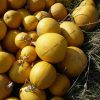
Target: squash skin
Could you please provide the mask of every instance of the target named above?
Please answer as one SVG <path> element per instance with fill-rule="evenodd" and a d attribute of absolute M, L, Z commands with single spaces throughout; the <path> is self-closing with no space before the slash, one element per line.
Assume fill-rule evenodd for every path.
<path fill-rule="evenodd" d="M 98 21 L 99 17 L 97 10 L 93 5 L 86 5 L 82 7 L 80 6 L 78 7 L 73 11 L 72 15 L 76 24 L 83 29 L 87 31 L 91 31 L 95 28 L 97 24 L 90 24 L 92 23 L 96 23 L 94 22 Z"/>
<path fill-rule="evenodd" d="M 66 51 L 66 55 L 63 61 L 62 61 L 58 64 L 58 68 L 59 68 L 63 71 L 68 75 L 71 76 L 71 77 L 80 75 L 85 69 L 87 65 L 88 60 L 87 59 L 86 55 L 85 54 L 82 50 L 78 48 L 73 46 L 68 46 L 70 47 L 67 47 Z"/>
<path fill-rule="evenodd" d="M 31 83 L 37 87 L 39 89 L 45 89 L 49 87 L 51 85 L 53 85 L 51 84 L 55 81 L 56 77 L 56 71 L 54 67 L 54 66 L 49 63 L 44 61 L 41 61 L 37 63 L 32 67 L 32 69 L 30 73 L 30 79 Z"/>
<path fill-rule="evenodd" d="M 57 63 L 63 60 L 66 53 L 67 43 L 66 39 L 62 36 L 56 33 L 47 33 L 42 35 L 37 39 L 36 44 L 36 45 L 35 49 L 37 54 L 42 60 L 52 63 Z"/>

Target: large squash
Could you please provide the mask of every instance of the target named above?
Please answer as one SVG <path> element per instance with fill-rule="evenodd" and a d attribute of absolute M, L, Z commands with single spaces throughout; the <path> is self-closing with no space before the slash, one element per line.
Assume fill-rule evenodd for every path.
<path fill-rule="evenodd" d="M 67 43 L 66 39 L 62 36 L 56 33 L 47 33 L 42 35 L 37 39 L 36 43 L 35 47 L 36 45 L 35 49 L 37 54 L 42 60 L 52 63 L 57 63 L 63 60 L 66 53 Z"/>

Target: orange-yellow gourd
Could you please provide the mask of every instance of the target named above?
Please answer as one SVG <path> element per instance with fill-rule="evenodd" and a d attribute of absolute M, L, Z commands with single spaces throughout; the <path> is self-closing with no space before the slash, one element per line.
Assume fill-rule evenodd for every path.
<path fill-rule="evenodd" d="M 9 10 L 4 14 L 4 18 L 3 16 L 4 21 L 7 25 L 9 28 L 18 28 L 20 25 L 22 21 L 22 17 L 20 13 L 17 11 L 13 10 Z"/>
<path fill-rule="evenodd" d="M 6 35 L 7 29 L 7 27 L 5 23 L 1 20 L 0 21 L 0 40 L 3 40 Z"/>
<path fill-rule="evenodd" d="M 19 31 L 17 30 L 9 30 L 7 33 L 7 34 L 3 40 L 3 47 L 8 51 L 13 52 L 11 53 L 17 52 L 18 49 L 15 44 L 15 38 L 18 33 L 19 35 Z"/>
<path fill-rule="evenodd" d="M 60 33 L 61 32 L 59 24 L 55 19 L 51 18 L 42 18 L 44 19 L 40 20 L 37 26 L 37 32 L 39 35 L 47 33 Z"/>
<path fill-rule="evenodd" d="M 15 38 L 15 43 L 17 47 L 21 49 L 28 45 L 30 45 L 31 41 L 31 39 L 27 33 L 23 32 L 19 33 Z"/>
<path fill-rule="evenodd" d="M 7 0 L 0 0 L 0 15 L 3 15 L 7 9 Z"/>
<path fill-rule="evenodd" d="M 87 63 L 87 58 L 84 52 L 80 49 L 76 47 L 72 46 L 71 46 L 67 48 L 66 51 L 66 55 L 63 61 L 59 64 L 58 65 L 60 69 L 66 72 L 66 74 L 69 74 L 71 76 L 77 76 L 81 74 L 81 72 L 83 72 L 86 67 Z"/>
<path fill-rule="evenodd" d="M 49 87 L 51 85 L 53 85 L 51 84 L 55 81 L 56 77 L 56 70 L 53 65 L 50 64 L 50 63 L 43 61 L 41 61 L 37 63 L 32 67 L 30 74 L 30 79 L 31 83 L 39 89 L 45 89 Z"/>
<path fill-rule="evenodd" d="M 23 25 L 26 31 L 32 31 L 36 29 L 38 23 L 38 19 L 34 16 L 32 15 L 28 15 L 30 16 L 26 16 L 23 20 Z"/>
<path fill-rule="evenodd" d="M 68 45 L 75 46 L 81 46 L 83 44 L 84 40 L 84 35 L 80 28 L 73 22 L 69 21 L 65 21 L 61 23 L 60 26 L 61 30 L 61 34 L 65 37 L 68 43 Z"/>
<path fill-rule="evenodd" d="M 20 89 L 19 96 L 21 100 L 46 100 L 46 96 L 45 91 L 36 89 L 33 87 L 32 86 L 34 85 L 28 84 L 25 85 Z M 34 89 L 33 90 L 33 88 L 34 88 Z"/>
<path fill-rule="evenodd" d="M 1 51 L 0 54 L 0 73 L 4 73 L 8 71 L 11 67 L 13 63 L 14 59 L 12 57 L 10 53 L 5 52 Z"/>
<path fill-rule="evenodd" d="M 97 24 L 95 22 L 99 20 L 99 16 L 96 8 L 92 5 L 87 5 L 83 6 L 80 6 L 75 9 L 72 14 L 73 17 L 76 24 L 83 29 L 87 31 L 90 31 L 94 29 Z M 93 24 L 94 23 L 96 24 Z"/>
<path fill-rule="evenodd" d="M 28 0 L 28 5 L 29 9 L 32 13 L 43 10 L 45 7 L 45 0 Z"/>
<path fill-rule="evenodd" d="M 18 9 L 23 7 L 26 2 L 26 0 L 20 0 L 20 3 L 19 0 L 8 0 L 8 5 L 13 9 Z"/>
<path fill-rule="evenodd" d="M 5 98 L 9 96 L 11 94 L 13 87 L 13 86 L 9 84 L 11 84 L 11 80 L 4 74 L 0 74 L 0 100 L 5 100 Z"/>
<path fill-rule="evenodd" d="M 71 84 L 69 78 L 68 80 L 67 76 L 63 75 L 58 73 L 57 76 L 57 77 L 54 83 L 49 87 L 49 91 L 54 95 L 57 96 L 61 96 L 65 94 L 66 92 L 67 94 L 67 92 L 70 88 Z"/>
<path fill-rule="evenodd" d="M 13 81 L 17 83 L 24 83 L 29 77 L 30 72 L 31 68 L 29 63 L 26 62 L 21 60 L 17 60 L 13 65 L 10 70 L 9 72 L 9 76 L 11 79 Z"/>
<path fill-rule="evenodd" d="M 37 40 L 35 44 L 36 44 L 35 47 L 36 45 L 35 49 L 37 54 L 42 60 L 52 63 L 57 63 L 63 60 L 66 53 L 67 43 L 66 39 L 62 36 L 56 33 L 48 33 L 41 35 Z"/>
<path fill-rule="evenodd" d="M 49 13 L 45 11 L 40 11 L 35 13 L 35 17 L 39 20 L 40 20 L 47 17 L 51 17 Z"/>
<path fill-rule="evenodd" d="M 55 3 L 55 4 L 51 6 L 50 11 L 51 16 L 55 19 L 60 21 L 65 19 L 63 18 L 66 18 L 67 14 L 67 10 L 66 9 L 62 3 Z"/>
<path fill-rule="evenodd" d="M 30 62 L 34 61 L 37 57 L 37 55 L 34 47 L 32 46 L 25 46 L 21 51 L 21 55 L 20 55 L 23 60 L 30 63 Z"/>

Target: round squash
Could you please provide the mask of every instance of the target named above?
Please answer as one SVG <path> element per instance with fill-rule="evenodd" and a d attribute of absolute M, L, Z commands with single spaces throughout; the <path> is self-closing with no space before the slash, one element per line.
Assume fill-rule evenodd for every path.
<path fill-rule="evenodd" d="M 21 49 L 28 45 L 30 45 L 31 41 L 31 39 L 27 33 L 23 32 L 19 33 L 15 38 L 15 43 L 17 47 Z"/>
<path fill-rule="evenodd" d="M 80 75 L 85 68 L 86 68 L 87 62 L 87 58 L 84 52 L 80 49 L 76 47 L 72 46 L 71 46 L 67 48 L 66 51 L 66 55 L 63 61 L 59 64 L 58 65 L 60 69 L 66 72 L 66 74 L 70 75 L 71 76 L 76 76 Z"/>
<path fill-rule="evenodd" d="M 30 63 L 35 60 L 36 60 L 37 56 L 35 49 L 33 46 L 25 46 L 21 51 L 21 55 L 20 55 L 23 60 Z"/>
<path fill-rule="evenodd" d="M 10 79 L 4 74 L 0 74 L 0 92 L 1 90 L 0 95 L 0 100 L 5 100 L 5 98 L 9 96 L 11 94 L 13 87 L 13 86 Z"/>
<path fill-rule="evenodd" d="M 33 85 L 39 89 L 45 89 L 49 87 L 51 85 L 53 85 L 51 84 L 55 81 L 56 77 L 56 71 L 54 67 L 54 66 L 49 63 L 44 61 L 41 61 L 37 63 L 32 67 L 30 74 L 30 80 Z"/>
<path fill-rule="evenodd" d="M 44 19 L 40 20 L 37 26 L 37 33 L 40 35 L 46 33 L 52 33 L 52 32 L 56 33 L 60 33 L 61 32 L 60 27 L 58 22 L 52 18 L 42 18 Z"/>
<path fill-rule="evenodd" d="M 1 20 L 0 21 L 0 40 L 3 40 L 6 35 L 7 29 L 7 27 L 5 23 Z"/>
<path fill-rule="evenodd" d="M 3 40 L 3 47 L 8 51 L 12 52 L 13 53 L 17 52 L 18 49 L 15 44 L 15 38 L 18 33 L 19 35 L 19 31 L 17 30 L 9 30 L 7 33 L 7 34 Z"/>
<path fill-rule="evenodd" d="M 37 89 L 35 89 L 33 85 L 29 84 L 25 84 L 20 90 L 19 95 L 20 99 L 23 100 L 46 100 L 46 96 L 45 91 Z"/>
<path fill-rule="evenodd" d="M 71 84 L 69 78 L 68 80 L 67 76 L 63 75 L 58 73 L 55 81 L 49 88 L 49 90 L 53 95 L 57 96 L 61 96 L 65 94 L 70 88 Z"/>
<path fill-rule="evenodd" d="M 14 9 L 18 9 L 23 7 L 26 2 L 26 0 L 20 0 L 20 2 L 17 0 L 8 0 L 8 3 L 9 7 L 13 8 Z"/>
<path fill-rule="evenodd" d="M 35 44 L 36 44 L 35 47 L 36 45 L 35 49 L 37 54 L 42 60 L 52 63 L 57 63 L 63 60 L 66 53 L 67 43 L 66 39 L 62 36 L 56 33 L 48 33 L 41 35 L 37 40 Z"/>
<path fill-rule="evenodd" d="M 34 16 L 32 15 L 28 15 L 30 16 L 26 16 L 23 20 L 23 25 L 26 31 L 32 31 L 36 29 L 34 28 L 36 28 L 38 23 L 38 19 Z"/>
<path fill-rule="evenodd" d="M 28 5 L 29 9 L 32 13 L 43 10 L 45 7 L 45 0 L 28 0 Z"/>
<path fill-rule="evenodd" d="M 61 30 L 61 34 L 65 37 L 67 41 L 69 46 L 81 46 L 83 44 L 84 40 L 84 35 L 80 28 L 73 22 L 69 21 L 65 21 L 60 24 Z"/>
<path fill-rule="evenodd" d="M 55 19 L 60 21 L 64 19 L 67 15 L 67 11 L 63 4 L 61 3 L 55 3 L 55 4 L 51 6 L 50 11 L 51 16 Z"/>
<path fill-rule="evenodd" d="M 11 67 L 13 63 L 14 60 L 10 53 L 5 52 L 1 51 L 0 54 L 0 73 L 4 73 L 8 71 Z"/>
<path fill-rule="evenodd" d="M 83 29 L 87 31 L 90 31 L 94 29 L 97 24 L 95 23 L 96 24 L 91 24 L 89 23 L 93 23 L 99 20 L 99 16 L 97 11 L 95 7 L 92 5 L 86 5 L 82 7 L 81 6 L 77 7 L 73 12 L 72 15 L 76 24 Z"/>
<path fill-rule="evenodd" d="M 7 25 L 9 28 L 18 28 L 20 25 L 22 21 L 22 17 L 20 13 L 17 11 L 13 10 L 9 10 L 4 14 L 4 18 L 3 16 L 4 21 Z"/>
<path fill-rule="evenodd" d="M 26 62 L 21 60 L 17 60 L 13 65 L 10 70 L 9 72 L 9 76 L 11 79 L 13 81 L 17 83 L 24 83 L 27 78 L 28 80 L 31 68 L 29 63 Z"/>

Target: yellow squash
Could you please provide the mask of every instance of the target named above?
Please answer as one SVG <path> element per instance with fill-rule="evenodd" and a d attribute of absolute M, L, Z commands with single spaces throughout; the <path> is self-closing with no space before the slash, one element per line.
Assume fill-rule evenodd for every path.
<path fill-rule="evenodd" d="M 49 88 L 49 90 L 53 95 L 58 96 L 63 96 L 66 92 L 67 94 L 67 92 L 70 88 L 71 84 L 70 81 L 67 76 L 57 73 L 57 77 L 55 81 Z M 54 100 L 55 100 L 55 99 L 54 98 Z"/>
<path fill-rule="evenodd" d="M 44 61 L 41 61 L 37 63 L 32 67 L 30 74 L 30 79 L 31 83 L 39 89 L 45 89 L 49 87 L 51 85 L 53 85 L 51 84 L 55 81 L 56 77 L 56 71 L 54 67 L 54 66 L 49 63 Z"/>
<path fill-rule="evenodd" d="M 36 45 L 35 49 L 37 54 L 42 60 L 52 63 L 57 63 L 63 60 L 66 53 L 67 43 L 66 39 L 62 36 L 56 33 L 47 33 L 42 35 L 37 39 L 36 43 L 35 47 Z"/>
<path fill-rule="evenodd" d="M 61 23 L 60 26 L 61 30 L 61 34 L 65 37 L 68 43 L 68 45 L 73 46 L 81 46 L 83 44 L 84 40 L 84 35 L 80 28 L 73 22 L 69 21 L 65 21 Z"/>
<path fill-rule="evenodd" d="M 59 24 L 55 19 L 51 18 L 42 18 L 44 19 L 40 20 L 37 26 L 37 33 L 40 35 L 47 33 L 60 33 L 61 32 Z"/>
<path fill-rule="evenodd" d="M 11 94 L 13 87 L 13 85 L 10 79 L 4 74 L 0 74 L 0 100 L 5 100 L 6 96 L 7 97 Z"/>
<path fill-rule="evenodd" d="M 14 62 L 14 60 L 13 56 L 9 53 L 1 51 L 0 54 L 0 73 L 4 73 L 8 71 L 11 67 Z"/>
<path fill-rule="evenodd" d="M 24 83 L 29 77 L 30 72 L 31 68 L 29 63 L 26 62 L 21 60 L 17 60 L 13 65 L 10 70 L 9 72 L 9 76 L 11 79 L 13 81 L 17 83 Z"/>
<path fill-rule="evenodd" d="M 25 85 L 20 89 L 19 96 L 21 100 L 46 100 L 46 96 L 45 91 L 34 88 L 31 84 L 27 84 Z"/>
<path fill-rule="evenodd" d="M 76 76 L 80 75 L 83 70 L 84 72 L 84 70 L 86 67 L 88 60 L 87 62 L 87 58 L 84 52 L 80 49 L 76 47 L 72 46 L 71 46 L 67 48 L 66 51 L 66 55 L 63 61 L 59 64 L 58 65 L 61 69 L 62 70 L 66 72 L 66 74 L 69 74 L 71 76 Z"/>

